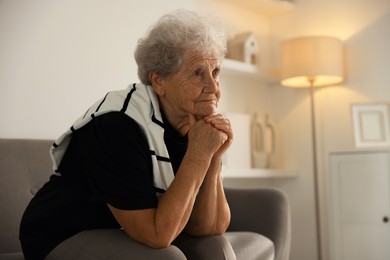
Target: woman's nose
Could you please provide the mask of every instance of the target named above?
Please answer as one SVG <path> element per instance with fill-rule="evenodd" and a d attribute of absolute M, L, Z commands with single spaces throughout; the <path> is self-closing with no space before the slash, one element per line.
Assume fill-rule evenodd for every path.
<path fill-rule="evenodd" d="M 207 73 L 207 76 L 205 77 L 204 86 L 204 91 L 210 93 L 215 93 L 219 91 L 219 78 L 217 77 L 212 77 L 214 76 L 210 73 Z"/>

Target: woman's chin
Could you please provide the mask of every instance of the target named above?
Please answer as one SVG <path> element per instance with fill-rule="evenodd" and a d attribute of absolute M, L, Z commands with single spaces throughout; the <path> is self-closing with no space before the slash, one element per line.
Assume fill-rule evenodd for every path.
<path fill-rule="evenodd" d="M 195 106 L 195 116 L 199 119 L 216 114 L 217 112 L 217 107 L 215 103 L 216 102 L 210 102 L 206 104 L 206 102 L 205 102 L 201 104 L 203 105 Z"/>

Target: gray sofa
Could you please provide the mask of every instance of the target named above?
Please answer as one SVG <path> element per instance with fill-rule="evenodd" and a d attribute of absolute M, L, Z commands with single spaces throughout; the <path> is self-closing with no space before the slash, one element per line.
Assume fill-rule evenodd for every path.
<path fill-rule="evenodd" d="M 24 210 L 30 200 L 51 174 L 51 163 L 48 151 L 53 141 L 49 140 L 0 139 L 0 213 L 0 259 L 23 259 L 18 238 L 19 223 Z M 288 260 L 290 245 L 290 216 L 287 198 L 282 192 L 274 189 L 238 189 L 226 188 L 226 194 L 232 213 L 232 220 L 229 227 L 229 231 L 251 231 L 259 233 L 270 239 L 274 244 L 276 260 Z"/>

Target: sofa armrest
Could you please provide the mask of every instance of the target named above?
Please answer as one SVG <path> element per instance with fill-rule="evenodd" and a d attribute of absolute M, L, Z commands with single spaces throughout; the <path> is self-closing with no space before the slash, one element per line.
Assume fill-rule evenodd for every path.
<path fill-rule="evenodd" d="M 231 211 L 231 222 L 227 231 L 252 231 L 264 235 L 273 241 L 275 248 L 275 260 L 287 260 L 289 256 L 291 235 L 290 212 L 288 200 L 285 194 L 279 190 L 271 188 L 245 189 L 230 188 L 225 188 L 226 195 Z"/>
<path fill-rule="evenodd" d="M 18 237 L 20 221 L 23 213 L 29 202 L 37 191 L 49 178 L 52 173 L 52 166 L 49 154 L 49 150 L 53 142 L 49 140 L 42 140 L 4 139 L 0 138 L 0 205 L 2 206 L 0 220 L 0 254 L 15 252 L 20 252 L 21 249 Z M 6 258 L 1 256 L 0 259 Z"/>

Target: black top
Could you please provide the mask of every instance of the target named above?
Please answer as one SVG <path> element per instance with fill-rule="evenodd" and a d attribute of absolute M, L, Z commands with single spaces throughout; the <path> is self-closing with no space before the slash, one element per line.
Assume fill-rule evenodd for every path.
<path fill-rule="evenodd" d="M 84 230 L 104 228 L 120 228 L 118 224 L 108 208 L 107 203 L 117 208 L 129 210 L 152 208 L 157 207 L 158 201 L 154 190 L 152 162 L 146 137 L 139 125 L 131 118 L 121 112 L 111 112 L 94 119 L 85 126 L 73 133 L 71 141 L 59 167 L 60 176 L 53 175 L 50 179 L 38 192 L 27 207 L 22 219 L 20 231 L 20 239 L 26 259 L 42 259 L 57 245 L 66 239 Z M 181 162 L 187 147 L 187 137 L 182 137 L 168 123 L 164 123 L 164 140 L 170 156 L 175 174 Z"/>

